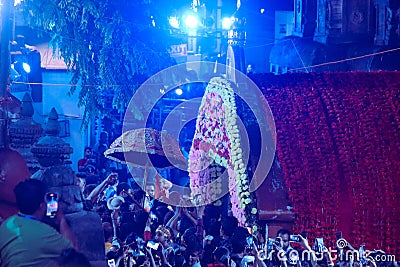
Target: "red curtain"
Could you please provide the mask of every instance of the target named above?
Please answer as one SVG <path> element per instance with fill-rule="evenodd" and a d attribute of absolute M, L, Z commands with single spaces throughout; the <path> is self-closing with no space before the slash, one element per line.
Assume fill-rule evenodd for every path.
<path fill-rule="evenodd" d="M 267 74 L 254 75 L 252 79 L 261 89 L 269 104 L 274 116 L 277 132 L 277 152 L 289 193 L 296 214 L 295 231 L 307 230 L 312 241 L 316 237 L 323 237 L 327 240 L 326 245 L 334 247 L 335 232 L 342 231 L 344 237 L 355 247 L 365 243 L 367 249 L 381 249 L 391 254 L 400 255 L 400 217 L 397 213 L 400 209 L 400 72 L 377 72 L 373 73 L 353 72 L 345 73 L 331 73 L 287 74 L 278 76 Z"/>

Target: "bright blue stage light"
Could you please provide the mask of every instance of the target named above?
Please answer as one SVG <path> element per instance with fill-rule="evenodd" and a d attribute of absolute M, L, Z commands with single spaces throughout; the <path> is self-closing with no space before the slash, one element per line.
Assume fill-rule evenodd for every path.
<path fill-rule="evenodd" d="M 188 15 L 185 20 L 185 23 L 187 27 L 192 28 L 196 28 L 198 25 L 198 20 L 196 16 L 194 15 Z"/>
<path fill-rule="evenodd" d="M 229 30 L 232 24 L 232 20 L 233 19 L 229 18 L 225 17 L 227 18 L 223 18 L 222 23 L 222 28 L 226 30 Z"/>
<path fill-rule="evenodd" d="M 26 73 L 30 73 L 31 72 L 31 68 L 30 65 L 24 62 L 22 64 L 23 69 Z"/>

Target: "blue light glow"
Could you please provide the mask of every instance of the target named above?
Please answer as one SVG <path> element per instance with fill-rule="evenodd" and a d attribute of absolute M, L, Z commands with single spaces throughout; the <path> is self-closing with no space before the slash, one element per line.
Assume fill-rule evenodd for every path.
<path fill-rule="evenodd" d="M 22 66 L 23 68 L 26 73 L 30 73 L 31 70 L 30 65 L 24 62 L 23 61 Z"/>
<path fill-rule="evenodd" d="M 223 18 L 222 23 L 222 28 L 226 30 L 230 29 L 230 28 L 232 24 L 232 19 L 230 18 L 225 17 L 227 18 Z"/>
<path fill-rule="evenodd" d="M 194 15 L 188 15 L 185 20 L 185 23 L 187 27 L 192 28 L 196 28 L 198 25 L 198 20 L 196 16 Z"/>
<path fill-rule="evenodd" d="M 170 26 L 174 28 L 179 29 L 180 25 L 179 24 L 178 18 L 176 16 L 173 16 L 169 17 L 169 22 Z"/>

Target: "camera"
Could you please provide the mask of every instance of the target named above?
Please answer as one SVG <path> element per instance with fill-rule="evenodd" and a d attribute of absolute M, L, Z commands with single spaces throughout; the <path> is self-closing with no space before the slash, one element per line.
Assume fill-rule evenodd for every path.
<path fill-rule="evenodd" d="M 300 238 L 299 235 L 290 235 L 290 241 L 293 242 L 300 242 Z"/>
<path fill-rule="evenodd" d="M 45 199 L 46 197 L 46 216 L 48 216 L 50 218 L 55 218 L 56 214 L 58 210 L 58 195 L 55 193 L 47 193 Z"/>
<path fill-rule="evenodd" d="M 282 238 L 280 237 L 276 237 L 275 239 L 275 243 L 274 241 L 275 245 L 280 246 L 281 246 Z"/>

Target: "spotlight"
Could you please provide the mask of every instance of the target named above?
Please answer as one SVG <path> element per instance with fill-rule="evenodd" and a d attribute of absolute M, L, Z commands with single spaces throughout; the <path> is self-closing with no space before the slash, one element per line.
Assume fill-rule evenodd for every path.
<path fill-rule="evenodd" d="M 222 28 L 226 30 L 229 30 L 231 26 L 232 22 L 232 19 L 230 18 L 225 17 L 227 18 L 223 18 L 222 23 Z"/>
<path fill-rule="evenodd" d="M 179 25 L 180 27 L 178 19 L 176 16 L 172 16 L 170 17 L 169 18 L 169 22 L 170 26 L 174 28 L 179 29 Z"/>
<path fill-rule="evenodd" d="M 15 62 L 11 64 L 11 68 L 13 69 L 20 74 L 23 74 L 24 71 L 27 75 L 28 74 L 31 72 L 31 68 L 29 64 L 25 62 L 21 61 L 15 61 Z"/>
<path fill-rule="evenodd" d="M 24 62 L 22 64 L 23 69 L 26 73 L 30 73 L 31 71 L 30 65 Z"/>
<path fill-rule="evenodd" d="M 187 27 L 192 28 L 196 28 L 198 24 L 198 20 L 196 16 L 194 15 L 188 15 L 186 18 L 185 23 Z"/>
<path fill-rule="evenodd" d="M 175 93 L 179 96 L 180 96 L 184 93 L 183 92 L 181 88 L 177 88 L 175 91 Z"/>
<path fill-rule="evenodd" d="M 260 11 L 261 14 L 264 14 L 265 10 L 264 8 L 261 8 Z"/>

